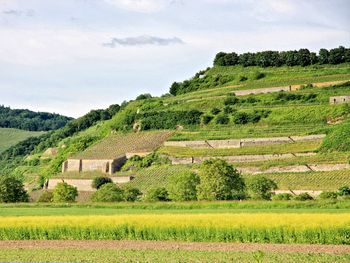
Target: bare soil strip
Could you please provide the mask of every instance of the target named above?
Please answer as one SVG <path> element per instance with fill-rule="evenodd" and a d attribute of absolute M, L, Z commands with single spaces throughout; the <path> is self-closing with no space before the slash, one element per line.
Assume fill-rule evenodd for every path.
<path fill-rule="evenodd" d="M 144 249 L 181 250 L 204 251 L 239 251 L 250 252 L 259 250 L 269 252 L 293 252 L 316 253 L 350 253 L 350 245 L 320 245 L 298 244 L 259 244 L 237 243 L 224 243 L 194 242 L 153 241 L 101 241 L 89 240 L 85 241 L 65 240 L 22 240 L 18 241 L 14 241 L 0 241 L 0 249 L 13 248 L 81 248 L 96 249 L 100 248 L 107 249 Z"/>

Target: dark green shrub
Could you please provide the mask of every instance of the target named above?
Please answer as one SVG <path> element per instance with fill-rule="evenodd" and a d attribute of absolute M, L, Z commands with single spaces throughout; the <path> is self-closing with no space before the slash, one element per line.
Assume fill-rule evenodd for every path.
<path fill-rule="evenodd" d="M 97 189 L 98 189 L 103 185 L 108 183 L 112 183 L 112 179 L 108 177 L 101 176 L 99 177 L 95 177 L 92 182 L 92 188 Z"/>
<path fill-rule="evenodd" d="M 138 200 L 139 200 L 142 195 L 142 192 L 137 188 L 132 187 L 128 186 L 126 186 L 122 188 L 123 190 L 124 200 L 130 202 L 134 202 Z"/>
<path fill-rule="evenodd" d="M 0 202 L 8 203 L 23 202 L 27 202 L 29 201 L 29 197 L 27 193 L 24 188 L 23 183 L 19 180 L 15 178 L 11 177 L 1 177 L 0 180 Z"/>
<path fill-rule="evenodd" d="M 243 82 L 244 81 L 248 80 L 249 79 L 245 76 L 239 76 L 239 81 Z"/>
<path fill-rule="evenodd" d="M 277 194 L 272 196 L 272 200 L 277 201 L 286 201 L 291 200 L 293 199 L 293 195 L 289 193 L 279 193 L 281 194 Z"/>
<path fill-rule="evenodd" d="M 184 173 L 177 174 L 169 177 L 168 180 L 168 184 L 167 189 L 169 194 L 169 198 L 172 200 L 177 201 L 185 201 L 196 200 L 197 198 L 197 192 L 196 188 L 199 183 L 199 177 L 195 173 L 189 172 L 182 172 Z"/>
<path fill-rule="evenodd" d="M 277 184 L 272 180 L 263 176 L 254 176 L 248 180 L 247 185 L 250 194 L 253 199 L 262 200 L 270 200 L 272 196 L 272 191 L 276 189 L 277 189 Z"/>
<path fill-rule="evenodd" d="M 234 118 L 233 120 L 235 124 L 247 124 L 249 121 L 249 114 L 245 112 L 237 112 L 234 114 Z"/>
<path fill-rule="evenodd" d="M 266 75 L 267 74 L 257 71 L 255 73 L 254 71 L 254 75 L 253 77 L 256 81 L 257 80 L 264 78 Z"/>
<path fill-rule="evenodd" d="M 103 185 L 95 192 L 94 192 L 91 198 L 92 201 L 95 202 L 119 202 L 124 200 L 124 194 L 123 190 L 119 188 L 116 184 L 112 183 L 108 183 Z"/>
<path fill-rule="evenodd" d="M 211 115 L 206 115 L 202 116 L 202 123 L 206 125 L 207 124 L 209 124 L 214 117 Z"/>
<path fill-rule="evenodd" d="M 350 196 L 350 187 L 348 186 L 343 186 L 339 188 L 337 192 L 338 195 L 341 196 Z"/>
<path fill-rule="evenodd" d="M 244 193 L 245 187 L 244 181 L 238 171 L 234 167 L 223 160 L 217 159 L 211 159 L 203 162 L 200 168 L 199 174 L 200 182 L 197 187 L 197 196 L 198 200 L 223 200 L 244 199 L 245 195 Z"/>
<path fill-rule="evenodd" d="M 224 114 L 229 114 L 235 112 L 236 110 L 230 106 L 225 106 L 224 109 Z"/>
<path fill-rule="evenodd" d="M 229 94 L 231 95 L 228 95 L 224 102 L 225 105 L 234 105 L 238 103 L 239 103 L 239 99 L 233 94 Z"/>
<path fill-rule="evenodd" d="M 211 111 L 212 114 L 215 115 L 219 114 L 221 111 L 221 110 L 217 108 L 213 108 Z"/>
<path fill-rule="evenodd" d="M 153 188 L 148 191 L 145 197 L 145 200 L 150 202 L 163 201 L 167 201 L 171 200 L 169 198 L 168 191 L 163 187 L 156 187 L 158 188 Z"/>
<path fill-rule="evenodd" d="M 220 114 L 219 116 L 218 114 L 215 120 L 216 124 L 220 124 L 224 125 L 229 123 L 229 117 L 225 114 Z"/>
<path fill-rule="evenodd" d="M 148 93 L 144 93 L 146 94 L 141 94 L 136 97 L 136 100 L 143 100 L 147 99 L 152 98 L 152 95 Z"/>
<path fill-rule="evenodd" d="M 314 200 L 314 198 L 310 195 L 307 193 L 301 193 L 301 194 L 294 196 L 294 200 L 299 201 L 303 201 Z"/>
<path fill-rule="evenodd" d="M 78 194 L 77 188 L 68 184 L 64 182 L 57 184 L 53 192 L 53 202 L 74 202 Z"/>
<path fill-rule="evenodd" d="M 43 191 L 39 197 L 37 202 L 44 203 L 48 203 L 53 201 L 53 193 L 49 191 L 45 190 L 46 191 Z"/>
<path fill-rule="evenodd" d="M 336 192 L 321 192 L 319 196 L 320 199 L 337 199 L 338 196 Z"/>

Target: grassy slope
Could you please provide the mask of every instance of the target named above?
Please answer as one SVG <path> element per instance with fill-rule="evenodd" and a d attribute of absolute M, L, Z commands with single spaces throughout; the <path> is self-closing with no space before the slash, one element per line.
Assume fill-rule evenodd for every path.
<path fill-rule="evenodd" d="M 9 128 L 0 128 L 0 152 L 1 152 L 5 150 L 11 146 L 16 144 L 17 143 L 30 137 L 37 136 L 42 134 L 45 132 L 38 132 L 26 131 L 17 129 Z"/>

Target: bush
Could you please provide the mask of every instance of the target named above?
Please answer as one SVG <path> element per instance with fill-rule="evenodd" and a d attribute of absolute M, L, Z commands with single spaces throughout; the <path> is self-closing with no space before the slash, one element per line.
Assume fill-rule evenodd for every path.
<path fill-rule="evenodd" d="M 294 200 L 299 201 L 303 201 L 314 200 L 314 198 L 310 195 L 307 193 L 301 193 L 301 194 L 294 196 Z"/>
<path fill-rule="evenodd" d="M 252 77 L 256 80 L 258 80 L 264 78 L 266 75 L 267 74 L 257 71 L 255 72 L 254 73 L 254 77 Z"/>
<path fill-rule="evenodd" d="M 108 183 L 112 183 L 113 182 L 111 178 L 102 176 L 98 177 L 95 177 L 92 182 L 92 188 L 97 189 L 98 189 L 103 185 Z"/>
<path fill-rule="evenodd" d="M 196 188 L 199 183 L 199 177 L 195 173 L 189 172 L 182 172 L 184 173 L 177 174 L 169 177 L 168 180 L 168 187 L 167 187 L 170 199 L 176 201 L 185 201 L 196 200 L 197 198 L 197 192 Z"/>
<path fill-rule="evenodd" d="M 219 114 L 221 111 L 221 110 L 217 108 L 213 108 L 211 111 L 212 114 L 215 115 Z"/>
<path fill-rule="evenodd" d="M 24 188 L 23 183 L 19 180 L 15 178 L 11 177 L 2 177 L 0 180 L 0 202 L 8 203 L 21 202 L 27 202 L 29 201 L 29 197 L 27 193 Z"/>
<path fill-rule="evenodd" d="M 77 188 L 68 184 L 64 182 L 57 184 L 53 192 L 53 202 L 74 202 L 78 194 Z"/>
<path fill-rule="evenodd" d="M 217 159 L 211 159 L 203 162 L 200 168 L 199 174 L 200 182 L 197 187 L 197 194 L 198 200 L 225 200 L 240 199 L 244 199 L 245 195 L 244 196 L 245 185 L 243 180 L 240 174 L 234 167 L 223 160 Z"/>
<path fill-rule="evenodd" d="M 123 187 L 123 191 L 124 199 L 125 201 L 134 202 L 138 200 L 142 194 L 142 192 L 137 188 L 135 188 L 127 186 L 125 187 Z"/>
<path fill-rule="evenodd" d="M 245 76 L 239 76 L 239 81 L 245 81 L 249 79 Z"/>
<path fill-rule="evenodd" d="M 234 105 L 238 103 L 239 101 L 239 99 L 233 94 L 229 94 L 231 95 L 228 95 L 224 102 L 225 105 Z"/>
<path fill-rule="evenodd" d="M 224 108 L 224 112 L 225 114 L 229 114 L 235 112 L 236 110 L 230 106 L 225 106 Z"/>
<path fill-rule="evenodd" d="M 321 192 L 319 196 L 320 199 L 337 199 L 338 196 L 336 192 Z"/>
<path fill-rule="evenodd" d="M 224 125 L 229 123 L 229 119 L 227 115 L 225 114 L 219 114 L 221 115 L 217 115 L 216 120 L 215 119 L 216 124 L 219 124 Z"/>
<path fill-rule="evenodd" d="M 350 187 L 348 186 L 342 186 L 344 187 L 340 187 L 337 192 L 338 195 L 343 197 L 344 196 L 350 196 Z"/>
<path fill-rule="evenodd" d="M 169 201 L 169 196 L 167 191 L 166 188 L 162 187 L 156 187 L 158 188 L 153 188 L 148 191 L 146 195 L 145 200 L 150 202 L 163 201 Z"/>
<path fill-rule="evenodd" d="M 249 121 L 249 117 L 248 113 L 244 112 L 236 112 L 234 115 L 234 123 L 237 124 L 247 124 Z"/>
<path fill-rule="evenodd" d="M 287 201 L 293 199 L 293 195 L 289 193 L 279 193 L 281 194 L 277 194 L 272 196 L 272 200 L 277 201 L 283 201 L 281 200 Z"/>
<path fill-rule="evenodd" d="M 108 183 L 103 185 L 95 192 L 94 192 L 91 198 L 92 201 L 95 202 L 119 202 L 124 200 L 124 195 L 123 190 L 119 188 L 116 184 L 112 183 Z"/>
<path fill-rule="evenodd" d="M 263 176 L 254 176 L 249 180 L 247 185 L 252 198 L 255 199 L 266 200 L 270 200 L 272 195 L 272 190 L 278 189 L 277 188 L 277 184 L 272 180 Z"/>
<path fill-rule="evenodd" d="M 211 115 L 206 115 L 202 116 L 202 123 L 206 125 L 207 124 L 209 124 L 214 117 Z"/>
<path fill-rule="evenodd" d="M 42 203 L 46 203 L 54 201 L 53 200 L 53 193 L 49 191 L 45 190 L 46 191 L 43 191 L 38 199 L 38 202 Z"/>

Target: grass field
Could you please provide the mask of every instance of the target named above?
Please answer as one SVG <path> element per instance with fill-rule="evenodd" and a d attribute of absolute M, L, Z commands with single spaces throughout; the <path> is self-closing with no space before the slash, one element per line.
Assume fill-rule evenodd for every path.
<path fill-rule="evenodd" d="M 0 153 L 5 150 L 11 146 L 16 144 L 17 143 L 30 137 L 37 136 L 38 136 L 44 133 L 45 132 L 38 132 L 26 131 L 17 129 L 9 128 L 0 128 Z"/>
<path fill-rule="evenodd" d="M 156 262 L 243 262 L 277 262 L 291 263 L 298 262 L 315 262 L 319 263 L 326 262 L 339 262 L 344 263 L 350 261 L 350 254 L 313 253 L 291 253 L 269 252 L 256 251 L 254 252 L 235 252 L 213 251 L 195 251 L 174 249 L 170 250 L 144 249 L 108 249 L 102 248 L 98 249 L 70 248 L 52 248 L 48 249 L 40 248 L 9 248 L 5 249 L 0 249 L 0 260 L 6 262 L 73 262 Z"/>

